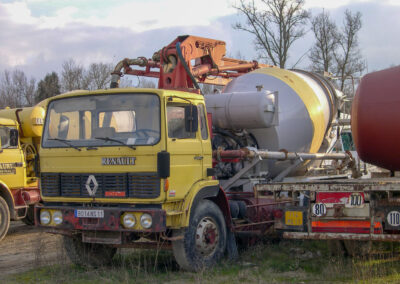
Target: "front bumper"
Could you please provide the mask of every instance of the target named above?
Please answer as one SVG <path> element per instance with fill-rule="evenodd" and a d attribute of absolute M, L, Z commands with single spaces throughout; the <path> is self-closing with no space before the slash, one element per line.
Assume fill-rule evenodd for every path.
<path fill-rule="evenodd" d="M 98 231 L 121 232 L 147 232 L 149 233 L 166 232 L 166 214 L 165 210 L 156 208 L 106 207 L 65 206 L 47 205 L 39 204 L 35 206 L 35 222 L 36 226 L 50 229 L 52 231 L 85 231 Z M 47 210 L 50 212 L 60 211 L 62 214 L 62 223 L 57 225 L 52 221 L 47 225 L 40 224 L 40 214 L 41 210 Z M 87 218 L 77 217 L 76 210 L 102 210 L 105 216 L 98 218 Z M 121 220 L 121 216 L 127 212 L 134 214 L 137 221 L 135 226 L 129 229 L 124 227 Z M 140 216 L 146 213 L 152 217 L 152 224 L 150 228 L 145 228 L 140 225 Z"/>

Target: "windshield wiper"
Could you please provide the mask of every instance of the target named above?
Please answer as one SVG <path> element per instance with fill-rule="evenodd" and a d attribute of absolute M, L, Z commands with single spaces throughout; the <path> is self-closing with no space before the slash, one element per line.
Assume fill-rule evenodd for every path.
<path fill-rule="evenodd" d="M 50 138 L 47 140 L 51 140 L 63 142 L 65 144 L 79 151 L 81 151 L 81 149 L 76 146 L 72 144 L 70 140 L 63 139 L 57 138 Z"/>
<path fill-rule="evenodd" d="M 115 142 L 128 147 L 134 150 L 136 150 L 136 147 L 135 147 L 131 145 L 129 145 L 122 141 L 115 139 L 107 137 L 95 137 L 95 139 L 103 140 L 109 142 Z"/>

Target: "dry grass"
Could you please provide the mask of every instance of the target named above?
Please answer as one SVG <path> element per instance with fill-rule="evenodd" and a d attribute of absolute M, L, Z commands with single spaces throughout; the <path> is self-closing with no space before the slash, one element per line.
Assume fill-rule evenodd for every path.
<path fill-rule="evenodd" d="M 242 252 L 238 261 L 232 263 L 225 261 L 213 268 L 194 273 L 180 271 L 170 251 L 135 250 L 125 249 L 120 251 L 114 259 L 111 266 L 94 269 L 88 269 L 66 263 L 64 251 L 60 248 L 60 259 L 58 263 L 17 275 L 12 275 L 4 280 L 8 283 L 127 283 L 256 283 L 351 283 L 357 282 L 364 283 L 377 283 L 400 282 L 400 272 L 399 256 L 386 253 L 380 253 L 368 258 L 331 257 L 325 242 L 295 241 L 282 241 L 278 243 L 266 243 L 258 245 Z"/>

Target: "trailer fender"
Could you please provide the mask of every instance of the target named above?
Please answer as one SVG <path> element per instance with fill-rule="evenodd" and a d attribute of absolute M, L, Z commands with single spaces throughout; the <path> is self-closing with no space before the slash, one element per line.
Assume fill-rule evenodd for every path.
<path fill-rule="evenodd" d="M 4 182 L 0 180 L 0 195 L 6 202 L 9 208 L 10 214 L 10 218 L 13 220 L 15 220 L 17 216 L 15 215 L 17 215 L 14 209 L 14 198 L 12 194 L 10 189 L 8 187 Z"/>

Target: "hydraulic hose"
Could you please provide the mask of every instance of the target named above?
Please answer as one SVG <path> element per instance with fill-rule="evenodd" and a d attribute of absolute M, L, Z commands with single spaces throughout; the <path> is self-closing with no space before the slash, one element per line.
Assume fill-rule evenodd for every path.
<path fill-rule="evenodd" d="M 177 42 L 176 45 L 177 54 L 185 70 L 189 76 L 196 89 L 200 90 L 200 88 L 197 82 L 194 77 L 190 71 L 190 70 L 182 54 L 182 51 L 180 46 L 180 42 Z"/>

